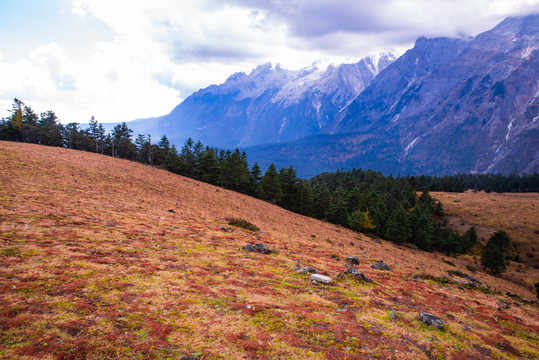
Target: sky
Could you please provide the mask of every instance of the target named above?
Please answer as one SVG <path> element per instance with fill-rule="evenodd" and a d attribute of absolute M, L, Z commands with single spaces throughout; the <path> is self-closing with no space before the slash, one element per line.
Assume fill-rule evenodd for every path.
<path fill-rule="evenodd" d="M 53 110 L 62 123 L 87 123 L 92 115 L 100 122 L 119 122 L 168 114 L 178 104 L 194 92 L 209 85 L 222 83 L 232 74 L 240 71 L 248 73 L 257 65 L 272 62 L 292 71 L 317 64 L 321 69 L 329 64 L 352 63 L 367 55 L 390 51 L 397 55 L 412 47 L 417 37 L 469 37 L 490 29 L 506 17 L 539 13 L 539 0 L 177 0 L 0 0 L 0 119 L 8 115 L 14 98 L 18 98 L 37 112 Z"/>

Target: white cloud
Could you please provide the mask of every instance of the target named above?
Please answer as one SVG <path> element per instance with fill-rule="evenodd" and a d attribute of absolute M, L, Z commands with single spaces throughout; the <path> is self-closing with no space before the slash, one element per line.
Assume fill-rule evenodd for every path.
<path fill-rule="evenodd" d="M 17 97 L 39 111 L 54 109 L 62 121 L 86 122 L 92 114 L 101 122 L 122 121 L 165 114 L 194 91 L 214 83 L 221 83 L 231 74 L 239 71 L 248 72 L 258 64 L 269 62 L 280 63 L 290 69 L 297 69 L 318 62 L 326 64 L 354 61 L 368 53 L 392 49 L 401 54 L 419 35 L 436 36 L 474 35 L 493 26 L 505 16 L 528 13 L 539 8 L 539 0 L 336 0 L 332 1 L 318 0 L 181 0 L 71 0 L 71 12 L 82 18 L 98 18 L 114 31 L 113 39 L 96 43 L 85 52 L 90 55 L 73 57 L 73 52 L 54 43 L 45 42 L 23 57 L 8 61 L 0 54 L 0 111 L 10 109 L 12 97 Z"/>

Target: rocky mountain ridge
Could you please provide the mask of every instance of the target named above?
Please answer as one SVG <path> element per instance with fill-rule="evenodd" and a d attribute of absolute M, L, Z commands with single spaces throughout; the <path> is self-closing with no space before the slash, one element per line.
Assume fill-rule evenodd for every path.
<path fill-rule="evenodd" d="M 247 74 L 241 72 L 233 74 L 222 85 L 212 85 L 193 94 L 180 104 L 169 114 L 158 118 L 138 120 L 130 123 L 130 127 L 137 133 L 150 133 L 155 137 L 166 134 L 173 143 L 181 145 L 188 136 L 199 140 L 208 145 L 228 148 L 289 141 L 306 136 L 327 132 L 335 116 L 345 107 L 373 80 L 375 76 L 396 58 L 388 53 L 377 56 L 367 57 L 354 64 L 329 65 L 324 71 L 315 65 L 296 71 L 287 70 L 278 64 L 274 66 L 269 64 L 260 65 Z"/>
<path fill-rule="evenodd" d="M 247 150 L 252 159 L 264 163 L 274 162 L 287 166 L 283 161 L 305 170 L 303 176 L 343 168 L 359 167 L 378 169 L 389 173 L 436 174 L 466 172 L 532 173 L 539 171 L 539 138 L 538 133 L 539 103 L 537 97 L 539 93 L 539 15 L 518 18 L 508 18 L 494 28 L 469 40 L 443 38 L 433 39 L 419 38 L 414 47 L 380 73 L 373 81 L 346 109 L 330 131 L 332 137 L 322 136 L 299 140 L 292 144 L 270 145 Z M 316 161 L 306 165 L 303 160 L 305 153 L 300 150 L 310 142 L 308 156 Z M 331 149 L 340 149 L 339 155 Z"/>
<path fill-rule="evenodd" d="M 472 38 L 418 38 L 414 47 L 395 60 L 391 54 L 363 59 L 357 63 L 329 67 L 324 71 L 315 67 L 293 71 L 269 64 L 257 66 L 250 74 L 235 73 L 225 83 L 200 90 L 189 97 L 166 116 L 131 123 L 136 133 L 151 133 L 155 137 L 166 134 L 173 143 L 180 146 L 189 136 L 208 145 L 224 148 L 242 147 L 247 151 L 251 163 L 257 162 L 265 167 L 274 162 L 279 167 L 294 166 L 300 175 L 305 177 L 342 168 L 369 168 L 395 174 L 435 174 L 500 172 L 505 173 L 531 173 L 539 171 L 539 132 L 537 120 L 539 116 L 539 47 L 538 43 L 539 14 L 515 18 L 507 18 L 495 27 Z"/>

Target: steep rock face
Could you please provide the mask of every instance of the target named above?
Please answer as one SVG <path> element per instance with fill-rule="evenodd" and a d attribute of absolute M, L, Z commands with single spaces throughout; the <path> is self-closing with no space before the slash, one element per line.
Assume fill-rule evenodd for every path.
<path fill-rule="evenodd" d="M 347 110 L 346 115 L 335 131 L 339 133 L 362 132 L 368 131 L 374 134 L 385 134 L 393 137 L 399 144 L 399 151 L 392 155 L 400 160 L 402 171 L 438 173 L 451 172 L 501 172 L 537 170 L 538 142 L 537 129 L 539 77 L 538 54 L 539 16 L 530 16 L 521 18 L 508 18 L 491 30 L 479 35 L 469 43 L 450 39 L 418 40 L 415 47 L 382 73 L 376 81 L 357 98 Z M 392 88 L 387 84 L 386 79 L 397 79 L 398 83 Z M 413 63 L 414 57 L 416 66 L 405 66 Z M 424 60 L 429 66 L 420 66 Z"/>
<path fill-rule="evenodd" d="M 211 86 L 196 92 L 179 105 L 168 115 L 152 120 L 152 128 L 169 137 L 173 142 L 181 144 L 189 136 L 213 146 L 231 147 L 283 142 L 327 131 L 337 114 L 365 88 L 373 80 L 376 75 L 395 59 L 390 53 L 376 58 L 365 58 L 355 64 L 344 64 L 336 67 L 330 65 L 324 72 L 314 67 L 297 71 L 288 71 L 278 65 L 274 67 L 269 64 L 259 66 L 249 74 L 237 73 L 229 77 L 224 84 Z M 149 121 L 139 121 L 134 123 L 135 131 Z"/>
<path fill-rule="evenodd" d="M 292 144 L 272 147 L 267 152 L 261 149 L 248 149 L 253 161 L 279 163 L 291 159 L 290 163 L 311 175 L 316 172 L 355 167 L 371 168 L 393 173 L 436 174 L 464 172 L 539 172 L 539 99 L 539 47 L 538 43 L 539 15 L 518 18 L 508 18 L 494 28 L 470 40 L 440 38 L 436 39 L 419 38 L 414 47 L 380 73 L 364 91 L 335 120 L 332 128 L 327 130 L 335 137 L 317 137 L 299 140 Z M 313 158 L 311 165 L 302 162 L 305 157 Z M 302 152 L 301 148 L 309 148 L 310 154 Z"/>

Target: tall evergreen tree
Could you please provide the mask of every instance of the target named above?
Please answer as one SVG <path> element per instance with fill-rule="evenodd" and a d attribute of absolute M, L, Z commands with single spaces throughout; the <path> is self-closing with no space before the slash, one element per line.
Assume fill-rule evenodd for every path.
<path fill-rule="evenodd" d="M 431 249 L 433 233 L 434 233 L 434 227 L 432 221 L 432 219 L 427 207 L 424 207 L 418 204 L 412 211 L 412 242 L 416 245 L 423 250 L 429 250 Z"/>
<path fill-rule="evenodd" d="M 472 226 L 471 228 L 467 230 L 465 234 L 462 237 L 462 251 L 467 252 L 473 248 L 477 242 L 478 240 L 477 232 L 476 231 L 475 226 Z"/>
<path fill-rule="evenodd" d="M 282 191 L 278 173 L 274 164 L 272 163 L 268 168 L 266 172 L 262 178 L 260 184 L 262 191 L 263 195 L 263 199 L 272 203 L 275 204 L 281 200 L 282 195 Z"/>
<path fill-rule="evenodd" d="M 300 202 L 299 213 L 308 216 L 312 216 L 314 211 L 314 199 L 312 191 L 310 186 L 307 181 L 301 181 L 299 187 L 299 200 Z"/>
<path fill-rule="evenodd" d="M 118 157 L 127 159 L 134 160 L 136 155 L 136 148 L 135 144 L 131 141 L 133 131 L 128 128 L 127 124 L 124 122 L 121 124 L 119 124 L 114 127 L 111 135 L 112 139 L 112 150 L 113 156 L 118 156 Z"/>
<path fill-rule="evenodd" d="M 214 149 L 207 147 L 200 156 L 199 164 L 201 175 L 201 180 L 214 185 L 218 185 L 220 180 L 220 168 L 218 160 Z"/>
<path fill-rule="evenodd" d="M 317 218 L 324 220 L 328 218 L 330 205 L 331 205 L 331 195 L 329 190 L 326 184 L 320 181 L 315 184 L 313 189 L 314 203 L 314 213 Z"/>
<path fill-rule="evenodd" d="M 284 208 L 298 213 L 301 207 L 299 195 L 299 185 L 300 183 L 297 177 L 295 169 L 291 166 L 288 168 L 281 168 L 279 171 L 279 179 L 281 187 L 282 193 L 282 197 L 280 202 L 278 202 L 278 205 Z"/>
<path fill-rule="evenodd" d="M 64 129 L 63 125 L 59 122 L 57 117 L 53 111 L 48 111 L 41 113 L 38 123 L 39 129 L 39 143 L 50 146 L 55 146 L 60 147 L 64 145 L 64 137 L 63 135 Z"/>
<path fill-rule="evenodd" d="M 388 220 L 384 235 L 385 238 L 395 243 L 400 244 L 407 242 L 410 238 L 411 234 L 411 226 L 405 211 L 403 207 L 399 205 L 392 213 Z"/>
<path fill-rule="evenodd" d="M 250 184 L 250 173 L 245 153 L 240 152 L 238 148 L 223 159 L 220 165 L 220 184 L 225 188 L 244 193 L 248 192 Z"/>

